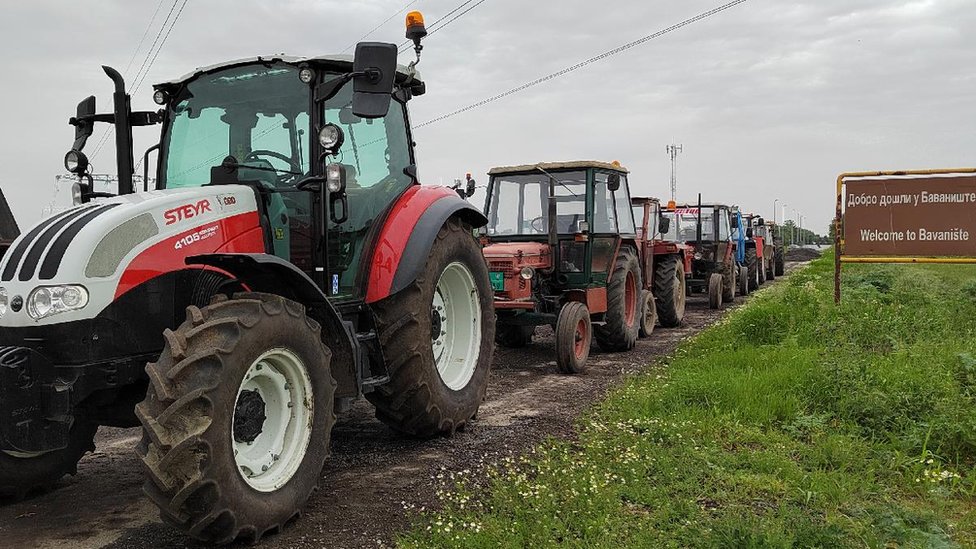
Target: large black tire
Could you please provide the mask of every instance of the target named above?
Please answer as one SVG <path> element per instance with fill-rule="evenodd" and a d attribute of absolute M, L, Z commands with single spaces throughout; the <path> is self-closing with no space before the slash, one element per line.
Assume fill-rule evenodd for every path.
<path fill-rule="evenodd" d="M 775 271 L 775 251 L 773 256 L 765 262 L 766 279 L 770 281 L 775 280 L 776 276 Z"/>
<path fill-rule="evenodd" d="M 688 294 L 683 263 L 680 256 L 672 255 L 663 257 L 655 267 L 653 285 L 653 290 L 657 311 L 657 317 L 662 327 L 675 327 L 681 324 L 685 311 L 686 298 Z"/>
<path fill-rule="evenodd" d="M 638 337 L 640 321 L 640 289 L 642 285 L 639 261 L 631 248 L 622 248 L 617 256 L 610 280 L 607 286 L 607 311 L 605 315 L 605 324 L 594 327 L 594 337 L 602 350 L 612 352 L 628 351 L 634 347 Z"/>
<path fill-rule="evenodd" d="M 500 323 L 496 323 L 495 343 L 503 347 L 510 348 L 522 348 L 531 343 L 534 332 L 534 326 L 523 326 Z"/>
<path fill-rule="evenodd" d="M 730 303 L 734 302 L 736 291 L 738 281 L 736 277 L 736 265 L 734 260 L 722 266 L 724 267 L 721 273 L 723 281 L 722 288 L 722 301 L 725 303 Z"/>
<path fill-rule="evenodd" d="M 776 250 L 775 259 L 775 276 L 785 276 L 785 252 L 780 248 Z"/>
<path fill-rule="evenodd" d="M 470 226 L 452 218 L 441 228 L 434 242 L 423 272 L 408 287 L 372 306 L 379 340 L 391 379 L 366 396 L 376 408 L 377 418 L 396 430 L 417 437 L 452 434 L 466 425 L 476 414 L 486 392 L 495 339 L 493 295 L 484 258 Z M 480 309 L 480 319 L 463 319 L 462 322 L 474 322 L 479 328 L 480 343 L 475 346 L 473 353 L 477 353 L 474 370 L 467 382 L 455 389 L 450 388 L 439 373 L 433 350 L 433 322 L 432 308 L 442 274 L 454 263 L 459 263 L 472 277 L 477 292 L 476 301 Z"/>
<path fill-rule="evenodd" d="M 750 291 L 750 279 L 747 267 L 745 266 L 738 266 L 737 273 L 738 271 L 738 283 L 737 288 L 739 295 L 743 296 L 743 297 L 748 295 Z"/>
<path fill-rule="evenodd" d="M 759 284 L 760 286 L 766 283 L 767 277 L 767 273 L 768 269 L 765 258 L 759 256 L 759 266 L 758 270 Z"/>
<path fill-rule="evenodd" d="M 709 309 L 719 309 L 722 303 L 722 296 L 724 285 L 724 278 L 721 274 L 713 273 L 709 276 L 708 283 L 708 291 Z"/>
<path fill-rule="evenodd" d="M 748 291 L 753 291 L 758 290 L 760 282 L 760 277 L 759 273 L 760 269 L 759 260 L 757 256 L 757 252 L 755 248 L 748 248 L 746 251 L 746 265 L 748 281 Z"/>
<path fill-rule="evenodd" d="M 585 370 L 593 333 L 590 314 L 586 306 L 578 302 L 569 302 L 562 307 L 559 313 L 555 330 L 555 339 L 557 366 L 560 372 L 568 374 L 582 374 Z"/>
<path fill-rule="evenodd" d="M 6 499 L 21 500 L 35 490 L 42 490 L 53 485 L 64 476 L 76 474 L 78 461 L 88 452 L 94 451 L 95 447 L 93 440 L 98 426 L 86 422 L 76 421 L 70 430 L 68 445 L 63 449 L 42 454 L 32 457 L 19 457 L 0 451 L 0 498 Z"/>
<path fill-rule="evenodd" d="M 316 486 L 329 451 L 330 433 L 335 420 L 334 409 L 335 382 L 330 371 L 331 352 L 322 341 L 320 325 L 306 316 L 304 306 L 274 295 L 246 293 L 229 300 L 222 296 L 205 308 L 187 307 L 187 319 L 174 331 L 164 331 L 165 345 L 158 361 L 145 367 L 150 381 L 146 399 L 135 408 L 144 431 L 138 450 L 148 475 L 143 490 L 160 509 L 162 519 L 194 538 L 219 545 L 240 538 L 252 541 L 279 530 L 284 524 L 298 516 L 302 506 Z M 267 474 L 277 474 L 279 466 L 296 466 L 293 474 L 268 491 L 258 491 L 247 482 L 237 462 L 235 440 L 239 436 L 237 416 L 245 377 L 253 367 L 262 370 L 258 357 L 283 350 L 298 358 L 308 378 L 303 385 L 298 401 L 304 403 L 303 411 L 310 415 L 310 434 L 303 453 L 299 443 L 295 461 L 275 458 Z M 266 403 L 263 399 L 251 436 L 260 437 L 271 424 L 265 420 Z M 280 375 L 279 367 L 270 362 L 269 368 Z M 260 478 L 264 473 L 251 473 L 250 478 Z"/>
<path fill-rule="evenodd" d="M 652 334 L 657 321 L 657 314 L 654 296 L 652 292 L 647 290 L 642 290 L 640 299 L 641 307 L 639 333 L 639 337 L 648 337 Z"/>

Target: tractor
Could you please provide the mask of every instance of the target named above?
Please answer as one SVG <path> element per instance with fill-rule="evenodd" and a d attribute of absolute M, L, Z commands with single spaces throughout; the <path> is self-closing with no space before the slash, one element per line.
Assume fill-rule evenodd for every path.
<path fill-rule="evenodd" d="M 66 170 L 79 176 L 78 206 L 45 218 L 16 240 L 0 266 L 0 489 L 15 498 L 72 472 L 81 456 L 92 449 L 97 426 L 142 427 L 138 452 L 145 469 L 144 491 L 167 523 L 208 544 L 258 539 L 294 520 L 319 481 L 337 415 L 362 396 L 375 406 L 377 417 L 397 431 L 419 437 L 451 434 L 473 420 L 484 397 L 494 341 L 494 310 L 486 265 L 473 230 L 487 222 L 482 213 L 448 188 L 419 185 L 406 103 L 426 90 L 416 69 L 425 30 L 420 13 L 407 15 L 407 37 L 413 40 L 417 61 L 398 67 L 396 44 L 359 42 L 353 56 L 290 57 L 278 55 L 223 62 L 153 86 L 158 111 L 132 112 L 122 75 L 105 66 L 115 88 L 112 113 L 96 113 L 94 96 L 83 100 L 71 121 L 76 139 L 65 159 Z M 92 191 L 84 146 L 96 123 L 114 124 L 119 195 Z M 156 166 L 156 189 L 133 193 L 132 127 L 162 124 Z"/>
<path fill-rule="evenodd" d="M 0 190 L 0 258 L 2 258 L 12 243 L 20 234 L 19 228 L 11 210 L 1 189 Z"/>
<path fill-rule="evenodd" d="M 650 335 L 657 321 L 664 327 L 675 327 L 681 324 L 684 316 L 686 296 L 686 277 L 691 273 L 693 257 L 690 247 L 685 244 L 674 241 L 670 217 L 662 216 L 660 202 L 657 198 L 633 197 L 631 201 L 635 220 L 637 224 L 637 241 L 644 287 L 641 294 L 642 311 L 640 333 L 643 338 Z"/>
<path fill-rule="evenodd" d="M 747 214 L 743 216 L 746 229 L 747 246 L 746 253 L 746 262 L 748 269 L 749 282 L 750 290 L 755 291 L 768 280 L 775 278 L 775 273 L 771 273 L 773 263 L 774 245 L 769 235 L 764 218 L 756 214 Z"/>
<path fill-rule="evenodd" d="M 773 279 L 777 276 L 785 276 L 785 249 L 782 231 L 783 227 L 773 222 L 767 222 L 765 231 L 768 237 L 767 242 L 771 244 L 772 251 L 770 256 L 771 260 L 768 266 L 767 278 Z"/>
<path fill-rule="evenodd" d="M 688 245 L 693 251 L 691 272 L 687 279 L 688 293 L 707 292 L 710 309 L 717 309 L 724 303 L 733 303 L 738 288 L 741 284 L 735 244 L 732 238 L 732 226 L 733 208 L 723 204 L 702 204 L 700 198 L 697 204 L 669 204 L 664 214 L 671 220 L 671 231 L 675 236 L 676 241 Z"/>
<path fill-rule="evenodd" d="M 739 294 L 744 296 L 751 292 L 749 264 L 748 266 L 750 248 L 754 249 L 754 244 L 748 236 L 748 226 L 738 206 L 732 206 L 731 210 L 732 238 L 734 246 L 734 254 L 736 262 L 736 278 L 738 285 L 737 289 Z"/>
<path fill-rule="evenodd" d="M 626 170 L 617 162 L 576 161 L 491 168 L 485 210 L 488 221 L 483 241 L 497 316 L 496 343 L 508 347 L 522 347 L 530 342 L 536 325 L 552 325 L 555 330 L 556 362 L 561 373 L 583 373 L 593 337 L 604 351 L 625 351 L 634 347 L 639 334 L 642 280 L 635 226 L 630 201 Z"/>

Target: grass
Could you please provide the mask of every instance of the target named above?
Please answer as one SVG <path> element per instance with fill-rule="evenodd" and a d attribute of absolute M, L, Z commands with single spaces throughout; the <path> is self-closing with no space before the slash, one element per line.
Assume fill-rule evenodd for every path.
<path fill-rule="evenodd" d="M 683 344 L 670 361 L 629 380 L 580 419 L 576 440 L 548 440 L 523 457 L 506 459 L 478 475 L 459 475 L 445 485 L 439 509 L 418 515 L 415 528 L 398 539 L 402 547 L 729 547 L 976 547 L 976 268 L 961 266 L 845 266 L 842 305 L 832 303 L 832 257 L 825 257 L 761 294 L 718 324 Z"/>

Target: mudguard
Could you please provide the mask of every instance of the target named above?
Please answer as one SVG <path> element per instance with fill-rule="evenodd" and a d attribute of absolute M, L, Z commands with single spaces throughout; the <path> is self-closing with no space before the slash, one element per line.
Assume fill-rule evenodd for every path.
<path fill-rule="evenodd" d="M 487 219 L 482 212 L 458 195 L 454 190 L 444 187 L 414 185 L 405 192 L 396 203 L 387 218 L 376 242 L 372 255 L 366 293 L 366 303 L 377 302 L 404 289 L 418 277 L 425 265 L 438 232 L 451 217 L 458 216 L 474 228 L 486 225 Z"/>
<path fill-rule="evenodd" d="M 214 267 L 232 275 L 250 291 L 275 294 L 305 305 L 308 315 L 322 325 L 322 338 L 332 352 L 332 374 L 337 383 L 336 397 L 354 397 L 359 395 L 363 356 L 352 325 L 343 319 L 326 296 L 308 275 L 292 264 L 274 255 L 257 253 L 230 253 L 191 256 L 186 259 L 187 265 L 204 265 Z"/>

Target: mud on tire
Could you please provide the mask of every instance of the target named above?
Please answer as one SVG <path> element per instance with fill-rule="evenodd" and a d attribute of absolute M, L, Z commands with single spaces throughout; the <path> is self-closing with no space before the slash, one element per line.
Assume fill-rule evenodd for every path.
<path fill-rule="evenodd" d="M 330 433 L 335 420 L 333 406 L 335 383 L 330 372 L 331 351 L 321 341 L 319 324 L 307 317 L 303 306 L 275 295 L 246 293 L 229 300 L 222 296 L 205 308 L 187 307 L 187 319 L 174 331 L 164 331 L 165 346 L 158 361 L 145 367 L 150 381 L 146 399 L 135 408 L 144 430 L 138 449 L 148 477 L 143 487 L 147 495 L 159 507 L 163 520 L 195 538 L 209 543 L 224 544 L 239 538 L 253 541 L 278 530 L 297 515 L 316 485 L 329 450 Z M 304 430 L 309 434 L 303 453 L 298 446 L 297 463 L 284 454 L 280 463 L 297 464 L 297 468 L 270 491 L 257 491 L 239 468 L 236 455 L 238 393 L 242 390 L 245 374 L 258 366 L 257 358 L 284 349 L 300 359 L 308 376 L 302 403 L 311 417 Z"/>
<path fill-rule="evenodd" d="M 760 284 L 760 266 L 756 248 L 748 248 L 745 253 L 748 279 L 748 290 L 751 292 L 757 290 Z"/>
<path fill-rule="evenodd" d="M 76 475 L 78 461 L 87 453 L 95 449 L 93 441 L 98 425 L 76 420 L 70 431 L 68 444 L 66 448 L 33 456 L 16 456 L 0 451 L 0 504 L 8 499 L 16 501 L 24 498 L 31 492 L 49 487 L 66 475 Z"/>
<path fill-rule="evenodd" d="M 721 273 L 723 282 L 722 285 L 722 303 L 730 303 L 734 302 L 738 282 L 736 278 L 736 270 L 734 261 L 727 262 L 729 263 L 724 264 Z"/>
<path fill-rule="evenodd" d="M 470 226 L 452 218 L 440 229 L 427 260 L 425 269 L 416 280 L 400 292 L 372 305 L 378 335 L 391 380 L 367 394 L 367 398 L 376 408 L 376 417 L 396 430 L 418 437 L 428 437 L 440 434 L 451 434 L 472 419 L 484 399 L 495 338 L 493 295 L 484 258 Z M 454 263 L 462 264 L 471 275 L 478 294 L 476 301 L 480 310 L 480 319 L 466 319 L 479 327 L 480 344 L 475 345 L 476 358 L 473 372 L 463 387 L 452 389 L 441 376 L 433 351 L 433 327 L 432 308 L 442 274 Z"/>
<path fill-rule="evenodd" d="M 605 325 L 594 326 L 594 336 L 601 348 L 606 351 L 624 351 L 632 349 L 636 343 L 639 330 L 641 276 L 639 263 L 636 254 L 629 248 L 620 248 L 607 288 L 607 311 L 605 315 Z"/>

